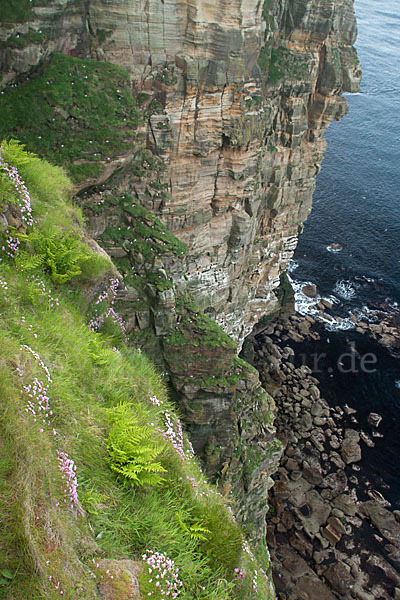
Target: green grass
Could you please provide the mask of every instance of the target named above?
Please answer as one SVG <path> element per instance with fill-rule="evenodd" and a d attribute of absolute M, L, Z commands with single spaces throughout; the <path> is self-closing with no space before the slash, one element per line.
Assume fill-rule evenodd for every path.
<path fill-rule="evenodd" d="M 0 7 L 0 22 L 5 23 L 20 23 L 28 21 L 32 16 L 32 8 L 38 6 L 47 6 L 52 0 L 1 0 Z"/>
<path fill-rule="evenodd" d="M 310 60 L 310 56 L 297 55 L 283 46 L 277 48 L 271 47 L 271 43 L 266 40 L 266 42 L 260 51 L 258 59 L 258 65 L 268 84 L 274 85 L 283 79 L 294 81 L 304 79 L 308 73 Z"/>
<path fill-rule="evenodd" d="M 28 20 L 31 14 L 31 9 L 32 3 L 28 0 L 2 0 L 0 7 L 0 22 L 10 23 L 19 22 L 24 22 Z"/>
<path fill-rule="evenodd" d="M 16 137 L 32 151 L 66 168 L 77 183 L 100 175 L 109 161 L 125 153 L 134 153 L 136 137 L 135 132 L 141 117 L 130 89 L 128 73 L 122 68 L 108 63 L 83 60 L 56 53 L 45 69 L 34 78 L 16 88 L 7 89 L 0 99 L 0 137 Z"/>
<path fill-rule="evenodd" d="M 114 211 L 118 211 L 120 216 L 119 225 L 107 227 L 102 235 L 102 242 L 125 243 L 129 248 L 129 252 L 140 253 L 149 263 L 153 261 L 155 256 L 171 255 L 182 256 L 187 252 L 187 246 L 168 231 L 164 224 L 154 215 L 130 196 L 124 195 L 105 201 L 101 206 L 101 211 L 112 206 Z"/>
<path fill-rule="evenodd" d="M 61 169 L 56 169 L 45 161 L 41 160 L 31 153 L 25 152 L 22 146 L 14 141 L 8 143 L 2 142 L 4 160 L 24 173 L 24 179 L 29 188 L 31 199 L 35 207 L 35 217 L 40 225 L 33 230 L 20 229 L 16 236 L 22 242 L 16 260 L 16 266 L 29 276 L 39 274 L 43 271 L 55 282 L 66 281 L 78 276 L 80 284 L 100 276 L 111 268 L 111 263 L 89 249 L 84 239 L 83 217 L 79 209 L 66 202 L 67 197 L 71 190 L 71 183 Z M 0 205 L 7 209 L 7 192 L 9 205 L 17 211 L 16 217 L 18 221 L 17 197 L 14 189 L 9 188 L 10 181 L 4 174 L 0 179 Z M 0 230 L 0 240 L 4 241 L 8 236 L 8 232 Z"/>
<path fill-rule="evenodd" d="M 31 29 L 25 34 L 20 34 L 17 36 L 12 36 L 8 37 L 5 41 L 0 41 L 0 48 L 19 48 L 17 49 L 25 48 L 29 43 L 40 44 L 44 39 L 44 35 Z"/>
<path fill-rule="evenodd" d="M 294 80 L 301 80 L 308 74 L 309 64 L 309 56 L 297 55 L 286 48 L 282 46 L 278 48 L 272 48 L 270 58 L 268 76 L 268 83 L 274 84 L 283 78 Z"/>
<path fill-rule="evenodd" d="M 180 460 L 169 439 L 157 433 L 155 429 L 165 429 L 165 411 L 169 411 L 175 432 L 179 427 L 178 417 L 168 397 L 168 390 L 154 367 L 144 354 L 126 346 L 113 332 L 93 333 L 87 326 L 86 310 L 88 285 L 95 287 L 114 273 L 109 262 L 83 279 L 80 274 L 62 284 L 51 281 L 51 274 L 40 263 L 33 272 L 60 302 L 53 303 L 15 259 L 4 257 L 0 265 L 0 280 L 7 283 L 7 289 L 0 285 L 0 398 L 0 516 L 2 523 L 0 542 L 0 597 L 9 600 L 59 599 L 61 588 L 68 600 L 97 599 L 95 564 L 99 558 L 127 558 L 139 560 L 146 548 L 165 553 L 174 560 L 183 583 L 182 600 L 245 600 L 273 598 L 265 578 L 258 579 L 258 594 L 253 589 L 254 572 L 268 567 L 267 553 L 263 552 L 261 563 L 243 551 L 244 533 L 227 512 L 226 501 L 206 481 L 195 458 L 190 458 L 188 440 L 184 437 L 185 461 Z M 34 221 L 33 233 L 45 239 L 50 228 L 63 234 L 83 232 L 80 212 L 68 200 L 71 184 L 61 170 L 22 152 L 20 146 L 5 146 L 6 160 L 17 166 L 31 193 Z M 127 406 L 141 432 L 153 432 L 163 481 L 137 487 L 122 474 L 112 471 L 107 443 L 118 406 Z M 48 392 L 52 414 L 48 418 L 50 425 L 35 420 L 26 409 L 28 398 L 22 387 L 32 383 L 34 376 L 46 383 L 45 372 L 24 345 L 32 347 L 48 369 L 52 380 Z M 76 465 L 79 503 L 71 508 L 64 500 L 64 485 L 57 464 L 57 451 L 66 452 Z M 155 592 L 154 583 L 144 571 L 139 581 L 143 593 Z M 3 186 L 2 212 L 7 206 L 7 189 Z M 28 254 L 32 249 L 21 234 L 23 250 Z M 240 568 L 245 575 L 242 579 L 235 578 L 234 568 Z M 156 395 L 159 405 L 149 401 Z M 8 202 L 16 203 L 12 192 Z"/>
<path fill-rule="evenodd" d="M 187 246 L 172 234 L 157 217 L 130 196 L 124 195 L 104 200 L 101 205 L 94 207 L 94 212 L 112 211 L 113 216 L 118 215 L 118 225 L 109 225 L 101 236 L 102 246 L 106 249 L 121 246 L 126 251 L 126 257 L 115 259 L 115 263 L 124 278 L 125 282 L 139 290 L 144 298 L 147 284 L 152 284 L 159 292 L 173 287 L 172 278 L 166 273 L 160 274 L 159 267 L 154 266 L 155 261 L 164 256 L 176 256 L 180 257 L 186 254 Z M 151 160 L 148 156 L 146 160 Z"/>
<path fill-rule="evenodd" d="M 231 351 L 236 352 L 236 345 L 232 338 L 222 330 L 220 326 L 197 307 L 193 299 L 187 294 L 182 294 L 176 301 L 176 311 L 180 316 L 179 322 L 174 330 L 165 336 L 165 342 L 171 345 L 182 346 L 188 345 L 197 347 L 202 346 L 212 348 L 224 348 Z"/>

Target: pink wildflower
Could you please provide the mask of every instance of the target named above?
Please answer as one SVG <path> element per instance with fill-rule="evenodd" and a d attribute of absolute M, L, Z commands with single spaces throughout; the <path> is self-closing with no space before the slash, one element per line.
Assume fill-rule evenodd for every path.
<path fill-rule="evenodd" d="M 71 502 L 71 507 L 78 502 L 78 498 L 77 491 L 78 484 L 75 471 L 76 471 L 76 467 L 73 460 L 69 458 L 67 454 L 62 452 L 57 451 L 58 457 L 58 467 L 62 474 L 62 479 L 65 480 L 66 486 L 64 492 Z M 64 498 L 64 502 L 66 502 L 66 498 Z"/>
<path fill-rule="evenodd" d="M 146 550 L 146 552 L 142 555 L 142 559 L 148 567 L 150 572 L 155 571 L 157 580 L 154 585 L 159 589 L 161 600 L 163 600 L 170 596 L 172 598 L 177 598 L 181 592 L 183 584 L 178 575 L 178 570 L 175 566 L 174 561 L 169 558 L 164 553 L 154 552 L 150 550 Z M 162 587 L 160 581 L 160 580 L 162 580 Z M 150 578 L 149 582 L 153 580 Z M 153 592 L 149 592 L 150 595 Z"/>

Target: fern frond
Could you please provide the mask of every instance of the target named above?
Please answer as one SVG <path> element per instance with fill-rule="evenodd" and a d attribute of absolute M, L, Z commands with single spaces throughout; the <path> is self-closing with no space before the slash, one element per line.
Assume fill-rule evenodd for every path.
<path fill-rule="evenodd" d="M 82 243 L 79 235 L 72 233 L 65 233 L 55 229 L 52 231 L 37 231 L 26 234 L 18 234 L 18 238 L 24 245 L 23 250 L 24 262 L 22 262 L 22 255 L 17 259 L 19 264 L 23 264 L 25 270 L 33 270 L 39 267 L 43 268 L 47 271 L 55 283 L 63 283 L 81 274 L 83 265 L 88 261 L 92 260 L 92 255 L 89 251 Z"/>
<path fill-rule="evenodd" d="M 202 525 L 198 521 L 197 523 L 193 523 L 189 528 L 190 534 L 191 539 L 198 539 L 203 541 L 207 541 L 207 536 L 204 534 L 209 534 L 212 532 L 211 531 Z"/>
<path fill-rule="evenodd" d="M 16 256 L 16 264 L 17 268 L 23 269 L 27 273 L 38 270 L 43 266 L 44 260 L 44 256 L 40 254 L 31 254 L 25 251 L 20 251 Z"/>
<path fill-rule="evenodd" d="M 185 522 L 181 511 L 179 511 L 174 514 L 182 531 L 189 535 L 192 540 L 197 540 L 206 541 L 207 539 L 206 534 L 210 534 L 212 532 L 204 526 L 205 524 L 201 521 L 195 521 Z"/>
<path fill-rule="evenodd" d="M 111 469 L 136 486 L 155 485 L 160 483 L 164 480 L 159 474 L 167 471 L 158 460 L 164 448 L 163 444 L 155 438 L 155 432 L 150 426 L 137 424 L 137 418 L 133 415 L 131 406 L 126 403 L 115 408 L 112 412 L 114 421 L 111 428 L 107 442 L 107 447 L 110 458 L 110 465 Z"/>
<path fill-rule="evenodd" d="M 3 140 L 1 144 L 4 149 L 4 155 L 6 160 L 14 165 L 16 164 L 19 167 L 30 163 L 34 159 L 38 160 L 36 155 L 32 153 L 25 150 L 25 145 L 18 141 L 19 140 L 11 139 L 8 141 Z"/>

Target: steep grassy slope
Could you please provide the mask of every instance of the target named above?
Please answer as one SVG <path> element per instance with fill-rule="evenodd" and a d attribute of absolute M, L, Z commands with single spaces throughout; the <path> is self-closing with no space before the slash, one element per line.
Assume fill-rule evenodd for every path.
<path fill-rule="evenodd" d="M 1 260 L 0 265 L 0 515 L 2 526 L 0 541 L 0 597 L 16 600 L 62 597 L 72 599 L 98 598 L 101 590 L 108 589 L 108 598 L 127 598 L 131 583 L 123 562 L 106 569 L 104 559 L 136 561 L 142 597 L 211 600 L 273 598 L 266 547 L 258 549 L 262 564 L 254 557 L 224 498 L 206 483 L 160 377 L 144 354 L 125 345 L 123 325 L 112 307 L 119 276 L 108 259 L 92 250 L 86 241 L 80 213 L 68 200 L 71 184 L 61 170 L 22 151 L 18 144 L 4 144 L 0 151 Z M 167 562 L 164 577 L 147 564 L 152 561 L 149 551 L 164 553 L 174 564 Z"/>

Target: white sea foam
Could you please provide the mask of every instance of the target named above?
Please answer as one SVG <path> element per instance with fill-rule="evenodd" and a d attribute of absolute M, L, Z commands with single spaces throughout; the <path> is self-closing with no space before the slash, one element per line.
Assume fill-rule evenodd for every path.
<path fill-rule="evenodd" d="M 390 314 L 398 314 L 399 312 L 399 306 L 398 302 L 394 301 L 389 298 L 385 298 L 385 306 L 386 310 L 384 311 Z"/>
<path fill-rule="evenodd" d="M 293 260 L 290 260 L 289 267 L 288 266 L 288 271 L 289 275 L 291 273 L 299 267 L 299 263 Z"/>
<path fill-rule="evenodd" d="M 396 380 L 395 383 L 395 387 L 399 389 L 400 389 L 400 380 Z"/>
<path fill-rule="evenodd" d="M 338 253 L 342 251 L 343 249 L 342 247 L 338 248 L 334 248 L 329 245 L 327 247 L 326 245 L 326 250 L 332 253 Z"/>
<path fill-rule="evenodd" d="M 332 295 L 329 296 L 325 298 L 323 298 L 334 304 L 340 304 L 341 302 L 336 296 Z"/>
<path fill-rule="evenodd" d="M 376 310 L 371 309 L 366 305 L 359 308 L 361 309 L 356 309 L 353 311 L 358 320 L 364 320 L 370 323 L 374 323 L 378 321 L 380 319 L 378 318 Z"/>
<path fill-rule="evenodd" d="M 325 323 L 325 328 L 329 331 L 335 331 L 339 330 L 344 331 L 354 329 L 356 326 L 354 322 L 349 319 L 345 318 L 341 320 L 335 319 L 333 321 Z"/>
<path fill-rule="evenodd" d="M 386 298 L 385 303 L 377 307 L 371 308 L 365 305 L 360 308 L 352 310 L 354 314 L 360 322 L 361 319 L 370 323 L 375 323 L 380 321 L 387 316 L 391 315 L 398 318 L 400 313 L 399 304 L 396 302 Z"/>
<path fill-rule="evenodd" d="M 310 281 L 301 281 L 292 279 L 289 274 L 288 277 L 294 291 L 295 299 L 295 308 L 298 313 L 302 315 L 310 315 L 317 321 L 323 324 L 328 331 L 347 330 L 355 328 L 355 323 L 349 319 L 351 318 L 342 318 L 327 314 L 320 310 L 317 305 L 324 299 L 329 301 L 333 304 L 340 304 L 340 300 L 336 296 L 332 295 L 325 298 L 318 294 L 315 298 L 310 298 L 302 292 L 303 287 L 309 285 L 315 285 Z"/>
<path fill-rule="evenodd" d="M 338 280 L 335 285 L 334 289 L 334 293 L 346 300 L 353 298 L 356 294 L 357 285 L 347 280 Z"/>
<path fill-rule="evenodd" d="M 322 299 L 318 294 L 315 298 L 311 298 L 305 295 L 302 291 L 303 287 L 307 285 L 315 285 L 309 281 L 301 281 L 292 279 L 288 273 L 288 278 L 292 286 L 294 292 L 295 300 L 295 310 L 299 313 L 303 315 L 315 315 L 318 311 L 316 304 Z"/>

